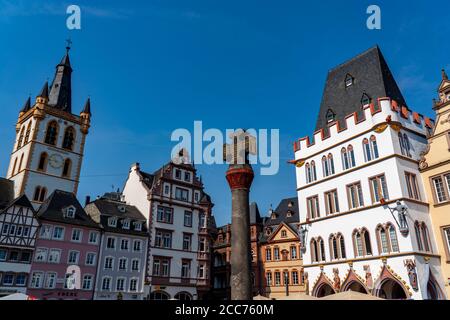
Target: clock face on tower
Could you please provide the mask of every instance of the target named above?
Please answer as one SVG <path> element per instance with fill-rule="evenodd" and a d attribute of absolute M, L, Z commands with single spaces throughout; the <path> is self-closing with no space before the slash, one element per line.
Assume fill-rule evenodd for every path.
<path fill-rule="evenodd" d="M 64 160 L 62 156 L 58 154 L 54 154 L 49 157 L 49 162 L 50 166 L 56 169 L 62 168 Z"/>

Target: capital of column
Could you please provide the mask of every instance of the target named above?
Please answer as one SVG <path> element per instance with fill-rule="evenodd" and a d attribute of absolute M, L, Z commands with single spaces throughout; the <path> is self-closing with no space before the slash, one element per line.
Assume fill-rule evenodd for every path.
<path fill-rule="evenodd" d="M 231 165 L 226 174 L 226 178 L 231 190 L 244 189 L 250 189 L 252 183 L 254 178 L 254 173 L 252 167 L 249 165 Z"/>

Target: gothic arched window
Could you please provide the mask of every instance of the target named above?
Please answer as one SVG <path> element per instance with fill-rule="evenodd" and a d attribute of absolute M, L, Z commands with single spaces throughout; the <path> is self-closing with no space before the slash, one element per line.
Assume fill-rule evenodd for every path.
<path fill-rule="evenodd" d="M 336 117 L 336 115 L 332 109 L 328 109 L 327 113 L 326 114 L 326 119 L 327 123 L 331 123 L 331 122 L 335 121 Z"/>
<path fill-rule="evenodd" d="M 370 142 L 366 137 L 363 141 L 363 146 L 366 163 L 379 157 L 378 145 L 377 144 L 376 138 L 373 134 L 370 138 Z"/>
<path fill-rule="evenodd" d="M 370 240 L 370 236 L 367 230 L 367 229 L 364 228 L 359 231 L 358 230 L 354 230 L 353 235 L 353 243 L 354 247 L 355 257 L 362 256 L 371 255 L 372 253 Z"/>
<path fill-rule="evenodd" d="M 371 98 L 367 93 L 363 93 L 361 100 L 361 104 L 363 107 L 371 103 L 372 99 Z"/>
<path fill-rule="evenodd" d="M 73 148 L 75 137 L 75 130 L 72 128 L 74 127 L 68 127 L 65 131 L 63 143 L 63 148 L 69 150 L 73 150 Z"/>
<path fill-rule="evenodd" d="M 379 157 L 378 147 L 377 143 L 376 138 L 373 134 L 370 138 L 371 144 L 371 150 L 373 154 L 373 158 L 376 159 Z"/>
<path fill-rule="evenodd" d="M 44 202 L 47 193 L 47 189 L 44 187 L 38 186 L 35 188 L 35 192 L 34 195 L 33 200 L 37 202 Z"/>
<path fill-rule="evenodd" d="M 68 177 L 70 176 L 71 166 L 72 168 L 72 163 L 70 159 L 66 159 L 64 163 L 62 175 L 64 177 Z"/>
<path fill-rule="evenodd" d="M 415 224 L 415 228 L 416 238 L 418 246 L 419 251 L 423 251 L 423 244 L 421 234 L 421 230 L 420 225 L 418 221 L 416 221 Z"/>
<path fill-rule="evenodd" d="M 14 163 L 11 174 L 12 177 L 15 173 L 17 165 L 17 162 L 18 160 L 16 156 Z"/>
<path fill-rule="evenodd" d="M 345 86 L 346 88 L 352 86 L 354 81 L 354 79 L 352 75 L 348 74 L 347 74 L 345 78 Z"/>
<path fill-rule="evenodd" d="M 316 181 L 317 179 L 317 175 L 316 170 L 315 161 L 311 161 L 311 175 L 312 181 Z"/>
<path fill-rule="evenodd" d="M 51 121 L 53 122 L 50 122 L 47 128 L 45 140 L 45 144 L 56 145 L 57 141 L 58 129 L 58 125 L 56 121 Z"/>
<path fill-rule="evenodd" d="M 313 262 L 317 262 L 319 261 L 318 256 L 319 258 L 317 242 L 315 239 L 312 239 L 310 243 L 311 245 L 311 261 Z"/>
<path fill-rule="evenodd" d="M 30 136 L 31 132 L 32 121 L 30 121 L 27 127 L 26 133 L 25 136 L 24 144 L 27 144 L 29 141 Z"/>
<path fill-rule="evenodd" d="M 403 135 L 404 147 L 406 152 L 406 156 L 411 157 L 411 147 L 409 139 L 407 135 L 405 134 Z"/>
<path fill-rule="evenodd" d="M 40 157 L 39 163 L 38 166 L 38 170 L 41 171 L 46 171 L 48 161 L 48 157 L 47 153 L 42 153 Z"/>
<path fill-rule="evenodd" d="M 25 127 L 21 127 L 23 128 L 21 129 L 19 137 L 17 146 L 17 150 L 21 148 L 23 143 L 23 140 L 25 132 Z"/>
<path fill-rule="evenodd" d="M 22 154 L 20 158 L 19 166 L 18 169 L 18 173 L 22 170 L 22 166 L 24 158 L 24 154 Z"/>

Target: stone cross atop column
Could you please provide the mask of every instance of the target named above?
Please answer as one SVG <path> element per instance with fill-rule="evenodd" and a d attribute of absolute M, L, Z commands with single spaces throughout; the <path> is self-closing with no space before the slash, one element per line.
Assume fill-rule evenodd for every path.
<path fill-rule="evenodd" d="M 234 143 L 229 145 L 224 145 L 224 160 L 230 165 L 226 175 L 232 194 L 232 215 L 231 238 L 231 300 L 252 300 L 253 296 L 252 292 L 251 261 L 249 194 L 251 185 L 254 177 L 254 173 L 247 157 L 251 154 L 256 154 L 256 138 L 242 130 L 230 135 Z"/>

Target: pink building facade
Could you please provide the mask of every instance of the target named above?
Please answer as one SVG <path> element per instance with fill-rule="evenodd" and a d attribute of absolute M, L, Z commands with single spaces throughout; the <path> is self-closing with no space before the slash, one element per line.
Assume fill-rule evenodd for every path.
<path fill-rule="evenodd" d="M 56 190 L 41 207 L 38 213 L 38 218 L 41 224 L 37 237 L 35 252 L 33 258 L 27 292 L 30 295 L 43 300 L 92 300 L 96 278 L 96 274 L 100 243 L 100 227 L 86 213 L 73 194 Z"/>

